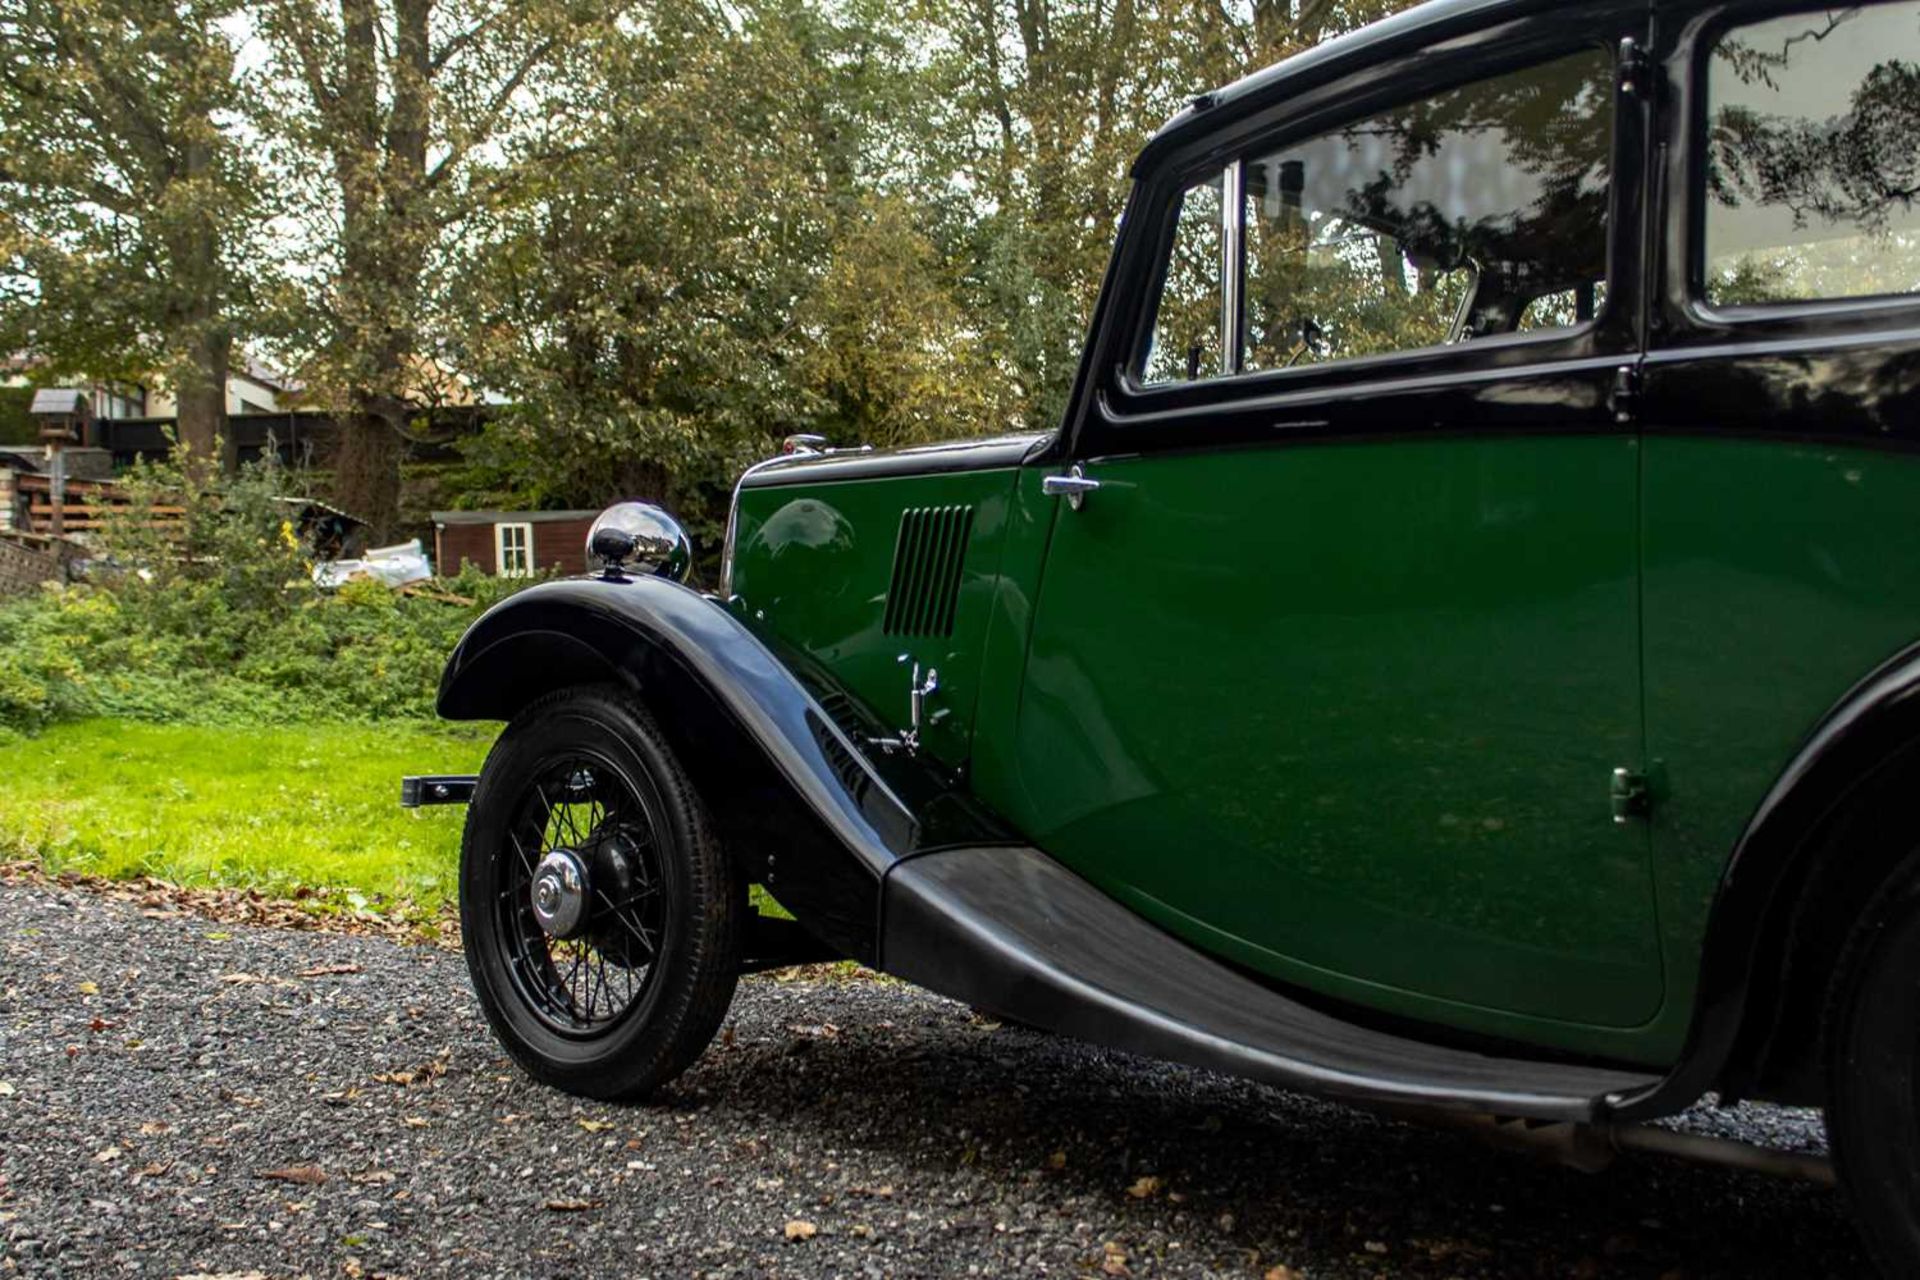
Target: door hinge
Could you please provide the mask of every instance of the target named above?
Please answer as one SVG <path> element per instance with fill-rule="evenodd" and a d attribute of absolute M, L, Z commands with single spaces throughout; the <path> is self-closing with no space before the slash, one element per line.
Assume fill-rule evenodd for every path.
<path fill-rule="evenodd" d="M 1623 825 L 1633 819 L 1647 817 L 1651 811 L 1652 790 L 1647 773 L 1619 766 L 1612 771 L 1610 786 L 1610 799 L 1613 822 Z"/>
<path fill-rule="evenodd" d="M 1620 41 L 1617 66 L 1618 84 L 1620 91 L 1630 96 L 1645 99 L 1652 87 L 1653 63 L 1642 42 L 1632 37 L 1627 37 Z"/>
<path fill-rule="evenodd" d="M 1638 419 L 1641 393 L 1642 377 L 1639 365 L 1622 365 L 1616 369 L 1609 397 L 1609 406 L 1616 422 L 1621 425 L 1630 425 Z"/>

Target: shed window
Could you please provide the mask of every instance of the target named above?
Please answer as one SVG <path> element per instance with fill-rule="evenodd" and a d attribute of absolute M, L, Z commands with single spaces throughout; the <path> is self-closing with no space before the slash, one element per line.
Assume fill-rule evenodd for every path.
<path fill-rule="evenodd" d="M 500 576 L 518 577 L 531 575 L 534 568 L 532 527 L 531 523 L 500 523 L 495 526 L 496 560 L 497 572 Z"/>

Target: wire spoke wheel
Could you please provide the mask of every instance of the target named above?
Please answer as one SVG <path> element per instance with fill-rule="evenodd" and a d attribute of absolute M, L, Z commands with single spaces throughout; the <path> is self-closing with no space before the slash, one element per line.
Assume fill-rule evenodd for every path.
<path fill-rule="evenodd" d="M 525 783 L 507 833 L 511 855 L 505 859 L 494 910 L 516 990 L 531 1011 L 552 1030 L 571 1037 L 600 1036 L 619 1024 L 645 995 L 669 928 L 659 855 L 659 825 L 638 790 L 613 762 L 584 754 L 568 754 L 543 765 Z"/>
<path fill-rule="evenodd" d="M 584 1096 L 619 1100 L 645 1096 L 693 1063 L 721 1026 L 738 977 L 746 893 L 736 864 L 714 835 L 704 801 L 646 709 L 623 690 L 585 685 L 556 691 L 521 708 L 496 741 L 475 787 L 462 844 L 460 901 L 464 952 L 480 1005 L 504 1047 L 534 1078 Z"/>

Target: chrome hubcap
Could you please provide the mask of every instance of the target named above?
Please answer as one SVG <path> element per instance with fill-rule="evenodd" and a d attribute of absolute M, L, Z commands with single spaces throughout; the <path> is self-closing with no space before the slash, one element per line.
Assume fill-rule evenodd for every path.
<path fill-rule="evenodd" d="M 578 856 L 570 849 L 555 849 L 546 854 L 538 865 L 531 887 L 531 902 L 533 913 L 541 928 L 548 936 L 559 939 L 571 938 L 580 932 L 587 916 L 588 886 L 586 868 Z"/>

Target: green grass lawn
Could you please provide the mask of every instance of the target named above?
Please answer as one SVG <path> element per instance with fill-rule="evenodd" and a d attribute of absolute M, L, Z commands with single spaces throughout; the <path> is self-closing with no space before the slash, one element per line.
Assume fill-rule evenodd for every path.
<path fill-rule="evenodd" d="M 232 886 L 285 896 L 302 887 L 331 887 L 363 894 L 371 904 L 408 900 L 429 911 L 453 900 L 462 806 L 406 811 L 398 808 L 399 780 L 404 773 L 476 772 L 499 727 L 421 722 L 264 728 L 157 725 L 103 719 L 57 726 L 34 738 L 12 738 L 0 745 L 0 857 L 33 859 L 53 871 L 74 870 L 114 877 L 150 875 L 187 885 Z"/>

